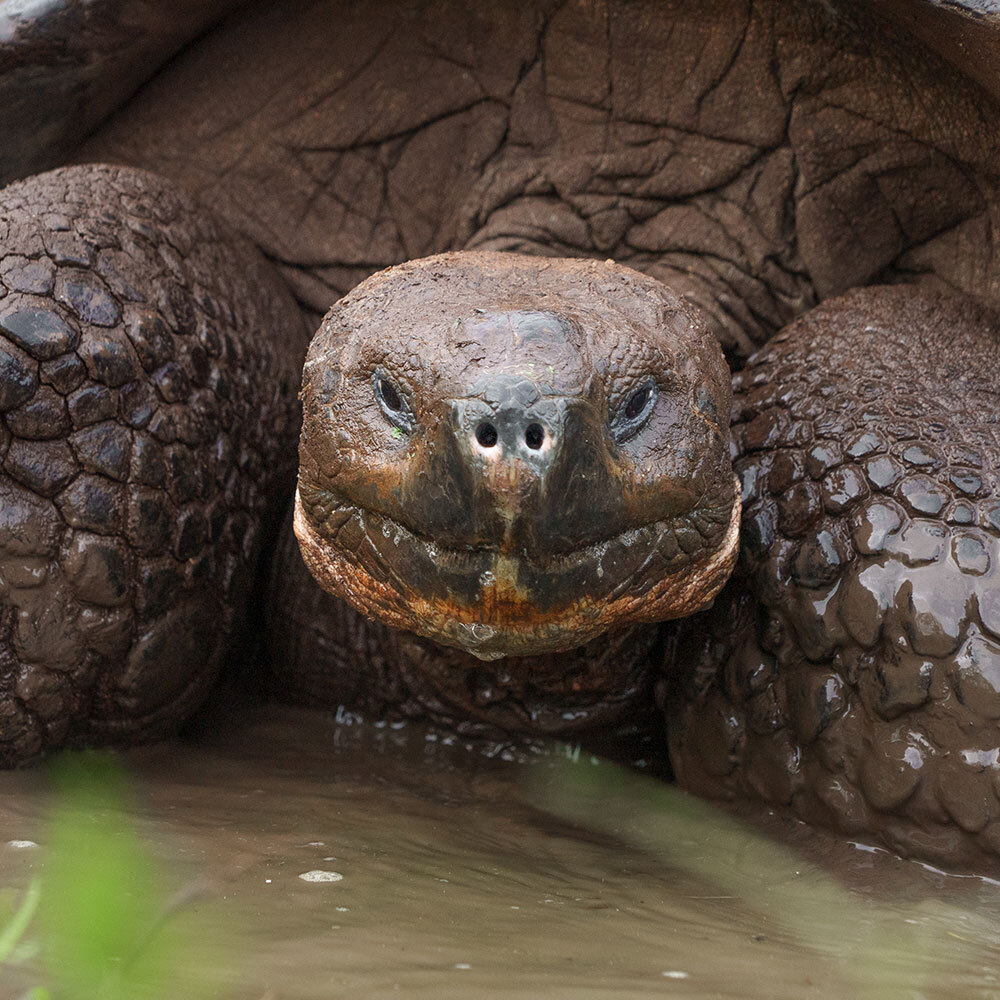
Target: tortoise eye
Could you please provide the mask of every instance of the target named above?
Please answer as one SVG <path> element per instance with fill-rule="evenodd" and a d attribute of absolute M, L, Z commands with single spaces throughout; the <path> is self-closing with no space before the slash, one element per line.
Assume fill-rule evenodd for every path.
<path fill-rule="evenodd" d="M 632 393 L 627 401 L 624 412 L 626 420 L 631 421 L 635 420 L 642 412 L 645 407 L 651 393 L 649 385 L 644 387 Z"/>
<path fill-rule="evenodd" d="M 651 378 L 647 378 L 630 392 L 611 420 L 611 431 L 616 443 L 622 443 L 635 435 L 647 421 L 655 404 L 657 393 L 656 383 Z"/>
<path fill-rule="evenodd" d="M 412 411 L 405 397 L 389 377 L 380 371 L 376 371 L 373 375 L 372 379 L 375 397 L 384 416 L 390 424 L 408 433 L 413 430 L 416 422 Z"/>
<path fill-rule="evenodd" d="M 383 405 L 392 412 L 401 412 L 403 408 L 401 397 L 395 387 L 385 377 L 378 377 L 376 390 Z"/>

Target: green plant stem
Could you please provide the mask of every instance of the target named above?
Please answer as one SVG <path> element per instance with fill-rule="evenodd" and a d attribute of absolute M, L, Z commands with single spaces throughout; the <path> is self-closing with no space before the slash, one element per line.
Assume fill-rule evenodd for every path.
<path fill-rule="evenodd" d="M 39 881 L 35 879 L 29 885 L 26 891 L 24 900 L 5 927 L 0 930 L 0 965 L 4 964 L 15 948 L 34 917 L 40 897 L 41 889 Z"/>

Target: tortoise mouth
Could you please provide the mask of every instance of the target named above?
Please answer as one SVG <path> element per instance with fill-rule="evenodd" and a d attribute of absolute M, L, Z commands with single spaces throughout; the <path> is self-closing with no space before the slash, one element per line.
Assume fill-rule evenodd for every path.
<path fill-rule="evenodd" d="M 686 616 L 708 605 L 732 571 L 737 552 L 740 509 L 739 483 L 734 481 L 734 498 L 722 507 L 696 510 L 697 515 L 652 522 L 540 561 L 490 548 L 451 549 L 419 535 L 392 518 L 346 502 L 329 491 L 300 484 L 295 501 L 295 530 L 306 565 L 322 586 L 365 615 L 488 660 L 510 655 L 533 655 L 581 646 L 610 628 Z M 690 543 L 694 524 L 699 526 L 697 546 Z"/>

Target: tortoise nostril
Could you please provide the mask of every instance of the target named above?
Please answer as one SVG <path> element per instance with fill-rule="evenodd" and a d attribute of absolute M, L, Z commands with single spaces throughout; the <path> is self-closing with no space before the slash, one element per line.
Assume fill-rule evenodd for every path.
<path fill-rule="evenodd" d="M 537 450 L 541 448 L 544 440 L 544 431 L 540 424 L 534 423 L 526 427 L 525 436 L 525 441 L 528 447 L 533 450 Z"/>
<path fill-rule="evenodd" d="M 475 434 L 477 440 L 480 445 L 485 448 L 492 448 L 497 444 L 498 438 L 498 433 L 496 427 L 489 423 L 483 422 L 477 428 Z"/>

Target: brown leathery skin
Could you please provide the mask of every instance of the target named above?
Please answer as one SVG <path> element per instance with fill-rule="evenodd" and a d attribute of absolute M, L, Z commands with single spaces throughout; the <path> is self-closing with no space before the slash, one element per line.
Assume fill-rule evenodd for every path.
<path fill-rule="evenodd" d="M 298 414 L 295 393 L 306 334 L 299 310 L 260 253 L 159 177 L 140 171 L 111 167 L 73 167 L 42 174 L 0 190 L 0 766 L 22 763 L 65 744 L 132 743 L 152 739 L 175 727 L 195 709 L 215 678 L 245 604 L 259 536 L 276 496 L 291 487 Z"/>
<path fill-rule="evenodd" d="M 367 615 L 487 659 L 576 648 L 612 628 L 685 616 L 706 606 L 730 574 L 736 555 L 739 514 L 725 419 L 731 400 L 728 369 L 699 312 L 659 282 L 612 262 L 543 259 L 509 253 L 455 252 L 398 265 L 367 280 L 332 308 L 310 345 L 302 382 L 303 420 L 294 524 L 306 563 L 321 585 Z M 379 394 L 392 391 L 390 413 Z"/>
<path fill-rule="evenodd" d="M 92 137 L 77 156 L 156 169 L 201 196 L 273 259 L 317 322 L 335 300 L 371 272 L 408 259 L 463 247 L 613 259 L 662 278 L 705 310 L 730 359 L 740 359 L 819 300 L 874 281 L 904 281 L 1000 297 L 997 268 L 997 111 L 989 94 L 866 2 L 788 0 L 610 0 L 600 3 L 390 0 L 375 7 L 291 0 L 249 5 L 189 48 Z"/>
<path fill-rule="evenodd" d="M 4 142 L 0 152 L 0 184 L 60 165 L 105 117 L 127 100 L 167 59 L 234 8 L 240 0 L 172 0 L 167 9 L 156 0 L 61 0 L 55 3 L 4 4 L 0 10 L 0 105 L 3 109 Z"/>
<path fill-rule="evenodd" d="M 996 362 L 1000 338 L 1000 316 L 966 298 L 922 296 L 901 288 L 871 288 L 825 303 L 770 341 L 735 378 L 733 442 L 744 489 L 743 550 L 738 571 L 712 610 L 684 624 L 665 691 L 672 760 L 680 781 L 692 790 L 717 796 L 750 795 L 790 809 L 802 818 L 934 863 L 993 871 L 1000 845 L 1000 393 Z"/>

